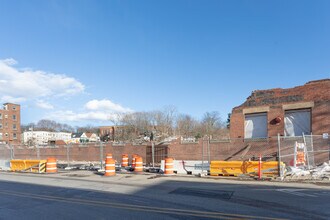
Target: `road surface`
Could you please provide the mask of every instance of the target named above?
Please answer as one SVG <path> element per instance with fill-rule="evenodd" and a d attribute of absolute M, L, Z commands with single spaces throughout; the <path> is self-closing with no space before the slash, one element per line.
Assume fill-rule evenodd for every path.
<path fill-rule="evenodd" d="M 89 171 L 73 171 L 54 174 L 29 174 L 0 172 L 0 219 L 112 219 L 228 219 L 330 219 L 329 203 L 330 199 L 330 185 L 319 186 L 310 184 L 267 182 L 243 181 L 190 177 L 162 177 L 152 174 L 147 175 L 119 174 L 114 177 L 105 177 Z"/>

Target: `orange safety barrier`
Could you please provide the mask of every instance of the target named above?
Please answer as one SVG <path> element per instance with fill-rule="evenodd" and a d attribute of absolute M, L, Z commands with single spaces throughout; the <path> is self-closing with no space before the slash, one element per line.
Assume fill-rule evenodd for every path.
<path fill-rule="evenodd" d="M 143 161 L 142 157 L 136 157 L 135 162 L 135 166 L 134 171 L 137 172 L 142 172 L 143 170 Z"/>
<path fill-rule="evenodd" d="M 115 174 L 115 160 L 111 158 L 106 158 L 105 165 L 105 174 L 103 175 L 108 176 L 114 176 Z"/>
<path fill-rule="evenodd" d="M 112 158 L 112 154 L 110 153 L 109 152 L 106 156 L 106 159 L 109 159 L 107 158 L 111 159 Z"/>
<path fill-rule="evenodd" d="M 127 167 L 128 165 L 128 154 L 123 154 L 122 157 L 122 162 L 121 166 L 123 167 Z"/>
<path fill-rule="evenodd" d="M 57 163 L 56 158 L 47 158 L 46 167 L 46 173 L 56 173 L 57 171 Z"/>
<path fill-rule="evenodd" d="M 46 172 L 46 160 L 19 160 L 15 159 L 17 160 L 12 160 L 10 161 L 11 167 L 10 165 L 11 171 L 18 171 L 31 172 L 42 173 Z"/>
<path fill-rule="evenodd" d="M 26 162 L 25 160 L 21 160 L 15 159 L 16 160 L 12 160 L 10 161 L 11 165 L 10 164 L 11 168 L 11 171 L 21 171 L 26 169 Z"/>
<path fill-rule="evenodd" d="M 174 168 L 173 158 L 165 158 L 165 165 L 164 174 L 167 175 L 172 174 L 174 173 L 174 169 L 173 166 Z"/>
<path fill-rule="evenodd" d="M 26 168 L 25 172 L 26 171 L 28 171 L 38 173 L 42 173 L 46 172 L 46 165 L 47 161 L 45 160 L 25 160 Z"/>
<path fill-rule="evenodd" d="M 211 161 L 210 170 L 210 175 L 213 176 L 223 175 L 238 176 L 243 174 L 256 175 L 258 174 L 259 166 L 259 161 Z M 278 161 L 263 161 L 260 165 L 262 175 L 279 175 L 278 165 Z M 280 169 L 284 170 L 285 169 L 285 165 L 282 161 L 280 165 L 282 168 Z"/>

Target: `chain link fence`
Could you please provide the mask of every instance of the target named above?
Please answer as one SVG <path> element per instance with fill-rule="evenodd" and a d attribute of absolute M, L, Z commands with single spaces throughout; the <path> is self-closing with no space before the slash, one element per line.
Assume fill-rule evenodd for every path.
<path fill-rule="evenodd" d="M 77 164 L 98 164 L 102 167 L 102 162 L 107 154 L 111 153 L 119 165 L 122 159 L 122 154 L 128 154 L 130 162 L 133 154 L 137 154 L 141 156 L 146 167 L 159 167 L 161 163 L 166 157 L 170 157 L 178 161 L 197 161 L 200 165 L 202 170 L 208 170 L 210 162 L 215 160 L 226 161 L 258 161 L 260 156 L 263 161 L 274 161 L 283 162 L 288 169 L 288 173 L 292 172 L 296 168 L 305 171 L 311 171 L 329 162 L 330 156 L 330 141 L 326 136 L 318 135 L 305 135 L 301 137 L 286 137 L 280 136 L 258 139 L 244 139 L 240 138 L 234 139 L 213 139 L 206 137 L 196 140 L 185 140 L 180 138 L 166 142 L 150 142 L 143 145 L 104 143 L 100 142 L 94 143 L 44 146 L 35 146 L 4 144 L 0 146 L 0 160 L 23 159 L 46 159 L 49 157 L 54 157 L 64 166 L 73 166 Z M 281 170 L 281 175 L 283 178 L 286 174 L 285 170 Z"/>
<path fill-rule="evenodd" d="M 329 164 L 330 158 L 330 141 L 327 135 L 304 135 L 299 137 L 278 137 L 279 153 L 279 161 L 284 162 L 288 168 L 287 173 L 281 172 L 282 176 L 286 175 L 295 178 L 300 178 L 305 177 L 306 179 L 310 178 L 314 179 L 317 178 L 330 177 L 330 168 Z"/>

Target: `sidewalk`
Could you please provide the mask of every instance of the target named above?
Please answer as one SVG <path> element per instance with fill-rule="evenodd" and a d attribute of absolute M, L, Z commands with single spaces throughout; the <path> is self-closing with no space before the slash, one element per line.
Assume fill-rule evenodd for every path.
<path fill-rule="evenodd" d="M 147 173 L 146 172 L 139 174 L 132 172 L 126 172 L 118 173 L 112 177 L 106 177 L 101 174 L 94 171 L 80 170 L 72 170 L 68 171 L 60 171 L 54 174 L 48 174 L 28 173 L 0 172 L 0 180 L 18 181 L 19 182 L 27 178 L 33 183 L 41 184 L 44 182 L 50 182 L 51 180 L 68 181 L 78 181 L 94 183 L 110 183 L 115 184 L 128 183 L 132 183 L 132 186 L 145 186 L 152 185 L 157 182 L 170 180 L 173 181 L 185 181 L 198 183 L 218 183 L 233 184 L 256 185 L 270 186 L 289 187 L 317 188 L 330 187 L 330 181 L 299 180 L 289 180 L 281 181 L 280 179 L 270 180 L 256 180 L 251 178 L 249 179 L 241 179 L 237 177 L 220 177 L 211 176 L 199 177 L 192 175 L 176 175 L 166 176 L 161 174 Z"/>

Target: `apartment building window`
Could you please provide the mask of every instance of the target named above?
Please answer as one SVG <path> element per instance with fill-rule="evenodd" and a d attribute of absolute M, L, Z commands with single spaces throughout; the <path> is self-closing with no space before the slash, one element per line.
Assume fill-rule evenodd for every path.
<path fill-rule="evenodd" d="M 0 113 L 0 119 L 2 119 L 2 113 Z"/>
<path fill-rule="evenodd" d="M 13 133 L 13 139 L 17 139 L 17 134 L 15 133 Z"/>
<path fill-rule="evenodd" d="M 13 106 L 12 109 L 15 110 L 16 110 L 16 106 Z"/>
<path fill-rule="evenodd" d="M 16 124 L 13 124 L 13 130 L 16 130 L 17 128 Z"/>
<path fill-rule="evenodd" d="M 246 114 L 245 117 L 245 134 L 244 138 L 266 138 L 267 136 L 267 113 L 259 113 L 255 114 Z"/>
<path fill-rule="evenodd" d="M 12 115 L 12 119 L 15 120 L 16 120 L 16 115 Z"/>
<path fill-rule="evenodd" d="M 284 129 L 285 136 L 302 136 L 303 134 L 307 134 L 307 135 L 311 133 L 311 110 L 309 109 L 301 109 L 299 110 L 291 110 L 285 111 L 285 116 L 284 120 L 285 130 Z"/>
<path fill-rule="evenodd" d="M 0 125 L 0 129 L 4 128 L 3 127 L 1 122 Z"/>
<path fill-rule="evenodd" d="M 0 140 L 2 140 L 3 136 L 2 138 L 2 133 L 0 133 Z"/>
<path fill-rule="evenodd" d="M 8 133 L 5 133 L 5 137 L 8 137 Z"/>

